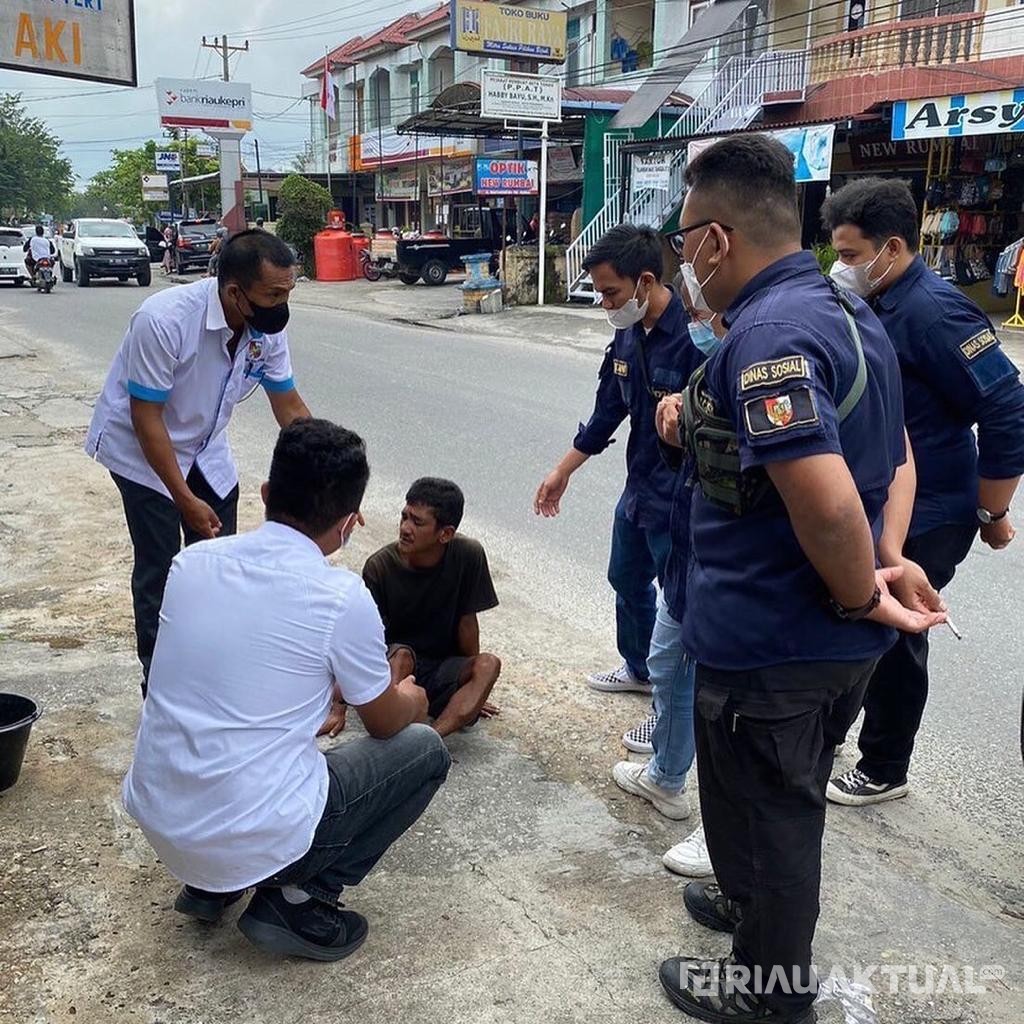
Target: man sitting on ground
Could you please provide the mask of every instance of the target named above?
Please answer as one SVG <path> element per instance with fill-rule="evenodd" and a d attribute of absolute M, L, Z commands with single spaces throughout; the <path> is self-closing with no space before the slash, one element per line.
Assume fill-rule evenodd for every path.
<path fill-rule="evenodd" d="M 329 565 L 325 557 L 346 544 L 357 522 L 369 471 L 363 443 L 356 434 L 323 420 L 301 419 L 282 429 L 263 491 L 267 521 L 255 532 L 196 543 L 175 556 L 164 593 L 159 629 L 133 762 L 123 786 L 124 803 L 167 868 L 186 884 L 175 902 L 176 910 L 211 923 L 250 886 L 259 886 L 237 924 L 249 940 L 268 952 L 323 961 L 339 960 L 354 951 L 367 937 L 366 919 L 337 905 L 343 887 L 359 884 L 393 842 L 416 821 L 446 778 L 451 759 L 436 733 L 424 724 L 428 698 L 410 677 L 392 682 L 380 617 L 358 575 Z M 354 706 L 369 734 L 320 753 L 314 736 L 341 727 L 340 700 Z"/>
<path fill-rule="evenodd" d="M 464 495 L 452 481 L 424 477 L 411 485 L 401 517 L 399 540 L 380 549 L 364 565 L 363 576 L 384 622 L 393 681 L 413 673 L 429 697 L 429 712 L 441 737 L 497 712 L 487 700 L 502 668 L 498 657 L 480 651 L 478 613 L 498 606 L 483 547 L 477 541 L 457 533 L 464 511 Z"/>

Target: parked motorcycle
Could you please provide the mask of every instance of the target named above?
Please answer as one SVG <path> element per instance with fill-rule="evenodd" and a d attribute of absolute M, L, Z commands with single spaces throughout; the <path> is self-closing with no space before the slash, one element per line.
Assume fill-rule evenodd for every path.
<path fill-rule="evenodd" d="M 47 293 L 51 292 L 55 284 L 55 277 L 53 269 L 53 259 L 44 257 L 37 260 L 35 265 L 32 283 L 38 292 L 43 292 Z"/>
<path fill-rule="evenodd" d="M 360 250 L 360 256 L 363 275 L 368 281 L 375 282 L 380 280 L 383 275 L 383 270 L 377 265 L 376 265 L 371 257 L 368 249 L 364 248 Z"/>

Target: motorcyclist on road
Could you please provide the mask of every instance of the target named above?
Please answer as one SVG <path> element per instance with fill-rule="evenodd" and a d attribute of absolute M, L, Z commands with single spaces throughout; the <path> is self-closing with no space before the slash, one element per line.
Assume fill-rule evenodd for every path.
<path fill-rule="evenodd" d="M 56 255 L 56 250 L 51 240 L 45 237 L 43 225 L 37 224 L 35 228 L 35 234 L 23 244 L 23 250 L 26 254 L 25 265 L 29 272 L 30 278 L 34 279 L 37 262 L 41 259 L 54 259 Z"/>

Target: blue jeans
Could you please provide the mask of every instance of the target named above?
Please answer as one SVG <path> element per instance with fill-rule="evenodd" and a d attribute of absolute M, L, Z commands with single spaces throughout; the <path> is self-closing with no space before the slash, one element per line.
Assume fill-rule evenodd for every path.
<path fill-rule="evenodd" d="M 679 791 L 684 787 L 686 775 L 695 760 L 695 745 L 693 717 L 694 704 L 695 664 L 682 648 L 682 625 L 672 617 L 663 598 L 658 600 L 656 622 L 651 641 L 648 665 L 657 722 L 652 735 L 654 754 L 646 769 L 650 780 L 666 790 Z"/>
<path fill-rule="evenodd" d="M 608 580 L 616 594 L 617 649 L 634 678 L 646 681 L 648 677 L 647 660 L 655 622 L 657 593 L 654 586 L 655 579 L 662 584 L 670 547 L 670 538 L 667 526 L 662 530 L 647 529 L 630 522 L 617 507 L 614 519 L 608 575 Z"/>

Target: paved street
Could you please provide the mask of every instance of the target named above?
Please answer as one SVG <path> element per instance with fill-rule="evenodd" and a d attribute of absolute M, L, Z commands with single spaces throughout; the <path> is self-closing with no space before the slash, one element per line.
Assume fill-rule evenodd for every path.
<path fill-rule="evenodd" d="M 504 607 L 481 627 L 506 662 L 505 715 L 471 737 L 457 738 L 463 771 L 406 846 L 402 844 L 368 897 L 379 913 L 388 913 L 388 878 L 432 878 L 422 858 L 439 858 L 453 895 L 436 910 L 452 916 L 446 927 L 505 956 L 497 983 L 478 948 L 469 954 L 452 939 L 448 953 L 473 982 L 466 989 L 435 972 L 427 982 L 451 1020 L 670 1020 L 649 974 L 655 958 L 707 937 L 681 918 L 680 887 L 659 867 L 660 852 L 686 832 L 610 787 L 606 771 L 618 756 L 617 735 L 645 712 L 640 700 L 589 695 L 578 677 L 614 658 L 611 594 L 604 577 L 611 511 L 623 475 L 621 443 L 577 474 L 556 522 L 535 519 L 532 494 L 589 410 L 599 355 L 530 338 L 494 338 L 398 324 L 307 304 L 300 294 L 289 327 L 297 382 L 313 412 L 352 426 L 367 438 L 373 474 L 366 504 L 368 530 L 345 559 L 352 565 L 392 534 L 405 487 L 418 474 L 448 475 L 461 483 L 468 497 L 465 530 L 486 544 Z M 820 951 L 822 961 L 973 964 L 1002 963 L 1017 974 L 1024 959 L 1021 829 L 1024 786 L 1018 735 L 1021 691 L 1019 590 L 1024 574 L 1024 536 L 1005 554 L 978 546 L 946 595 L 964 642 L 941 630 L 933 638 L 933 692 L 915 763 L 911 798 L 862 813 L 830 810 Z M 130 314 L 148 293 L 133 286 L 99 285 L 86 290 L 61 286 L 49 297 L 22 290 L 0 290 L 0 334 L 40 340 L 83 395 L 98 388 Z M 122 632 L 106 667 L 72 650 L 58 666 L 18 634 L 9 615 L 0 625 L 23 664 L 0 658 L 0 682 L 18 681 L 71 713 L 70 680 L 97 688 L 100 713 L 120 720 L 133 709 L 134 665 Z M 946 995 L 928 1010 L 883 997 L 881 1024 L 949 1020 L 1010 1023 L 1024 1016 L 1020 998 L 1000 989 L 976 1002 Z M 54 549 L 108 518 L 97 548 L 127 554 L 114 489 L 97 470 L 88 475 L 88 510 L 39 508 L 54 519 Z M 267 403 L 257 394 L 237 413 L 232 429 L 249 523 L 258 515 L 254 495 L 272 447 L 273 427 Z M 392 981 L 403 976 L 403 938 L 393 920 L 380 935 L 374 955 L 399 957 L 384 973 Z M 143 844 L 113 811 L 120 860 L 152 866 Z M 400 898 L 413 935 L 424 939 L 436 923 L 413 898 L 415 887 Z M 281 980 L 285 971 L 255 957 L 225 967 L 227 991 L 238 993 L 246 962 Z M 123 764 L 129 735 L 124 720 L 120 733 L 103 737 L 107 772 Z M 403 999 L 399 987 L 388 1005 L 409 1020 L 431 1020 L 420 997 Z M 1 489 L 0 524 L 15 530 L 27 514 Z M 141 878 L 150 899 L 170 888 L 158 868 Z M 122 630 L 128 580 L 116 577 L 103 595 L 121 603 Z M 262 1012 L 288 1005 L 261 980 Z M 229 956 L 223 934 L 208 946 L 222 962 Z M 186 1021 L 158 1008 L 138 1020 Z M 370 1001 L 374 987 L 364 979 L 351 994 Z M 483 875 L 483 882 L 452 873 L 454 864 Z M 0 599 L 0 616 L 20 606 Z M 476 922 L 481 892 L 492 893 Z M 583 984 L 571 1007 L 566 989 Z M 79 472 L 71 456 L 58 464 Z M 853 765 L 850 745 L 840 765 Z M 636 990 L 644 1012 L 634 1017 Z"/>

